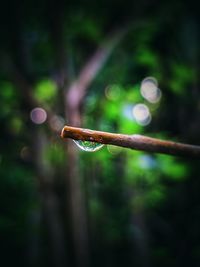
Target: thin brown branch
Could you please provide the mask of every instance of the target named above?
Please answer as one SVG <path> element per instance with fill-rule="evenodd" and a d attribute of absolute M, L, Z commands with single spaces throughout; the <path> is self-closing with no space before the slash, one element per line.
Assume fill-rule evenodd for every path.
<path fill-rule="evenodd" d="M 129 135 L 110 133 L 109 132 L 95 131 L 89 129 L 77 128 L 78 127 L 65 126 L 62 131 L 61 136 L 63 138 L 71 138 L 75 140 L 91 141 L 104 144 L 108 144 L 122 147 L 149 152 L 166 154 L 171 155 L 178 156 L 182 156 L 196 158 L 200 158 L 200 146 L 198 146 L 168 141 L 158 139 L 144 136 L 135 134 L 133 135 Z"/>

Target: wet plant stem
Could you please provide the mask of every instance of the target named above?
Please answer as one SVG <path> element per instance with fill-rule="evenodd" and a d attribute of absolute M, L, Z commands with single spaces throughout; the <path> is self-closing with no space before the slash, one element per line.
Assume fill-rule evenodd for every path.
<path fill-rule="evenodd" d="M 118 146 L 132 149 L 137 150 L 141 150 L 146 152 L 168 154 L 168 155 L 181 156 L 195 158 L 200 159 L 200 146 L 186 144 L 175 142 L 162 140 L 141 135 L 133 134 L 135 135 L 129 135 L 112 133 L 108 132 L 98 131 L 87 129 L 68 126 L 64 126 L 61 133 L 61 138 L 70 138 L 76 140 L 89 141 L 98 143 Z"/>

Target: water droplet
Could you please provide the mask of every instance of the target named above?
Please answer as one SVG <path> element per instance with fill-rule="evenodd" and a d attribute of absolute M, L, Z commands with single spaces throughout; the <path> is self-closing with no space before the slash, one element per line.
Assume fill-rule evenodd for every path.
<path fill-rule="evenodd" d="M 102 144 L 90 141 L 74 140 L 73 140 L 79 148 L 85 151 L 90 152 L 94 152 L 100 150 L 104 145 Z"/>

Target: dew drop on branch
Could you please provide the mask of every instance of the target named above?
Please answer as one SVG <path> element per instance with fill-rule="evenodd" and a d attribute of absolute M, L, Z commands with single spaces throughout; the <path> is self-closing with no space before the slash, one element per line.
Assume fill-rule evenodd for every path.
<path fill-rule="evenodd" d="M 73 140 L 78 147 L 82 150 L 89 152 L 94 152 L 100 150 L 104 145 L 99 143 L 88 141 L 77 140 Z"/>

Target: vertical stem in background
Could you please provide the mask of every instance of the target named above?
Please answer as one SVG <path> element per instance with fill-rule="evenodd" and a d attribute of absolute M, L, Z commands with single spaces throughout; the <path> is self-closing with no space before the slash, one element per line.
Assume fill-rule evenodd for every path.
<path fill-rule="evenodd" d="M 66 192 L 68 192 L 66 210 L 66 219 L 71 222 L 70 229 L 70 237 L 73 241 L 72 252 L 72 262 L 76 262 L 75 263 L 77 267 L 84 267 L 88 266 L 88 237 L 84 199 L 81 186 L 79 170 L 79 165 L 78 152 L 75 148 L 71 142 L 66 144 L 67 162 L 67 168 L 64 177 L 67 189 Z M 69 76 L 69 71 L 66 66 L 70 59 L 66 59 L 66 48 L 64 30 L 64 2 L 61 3 L 53 2 L 52 6 L 49 9 L 49 19 L 51 32 L 52 42 L 54 47 L 55 53 L 55 57 L 57 80 L 58 87 L 61 89 L 64 89 L 64 94 L 67 94 L 68 90 L 68 86 L 65 86 L 65 83 L 69 83 L 71 79 Z M 80 120 L 81 116 L 79 112 L 80 102 L 75 106 L 73 105 L 69 105 L 68 96 L 64 100 L 63 104 L 65 108 L 66 118 L 74 125 L 80 125 Z M 52 9 L 54 11 L 52 17 Z"/>
<path fill-rule="evenodd" d="M 41 133 L 41 129 L 35 129 L 35 136 L 33 145 L 34 153 L 33 152 L 34 158 L 34 162 L 38 177 L 39 183 L 39 191 L 41 199 L 44 215 L 45 222 L 48 228 L 50 241 L 50 248 L 52 252 L 51 256 L 53 261 L 53 266 L 58 267 L 66 267 L 65 250 L 65 245 L 62 225 L 59 211 L 59 207 L 58 200 L 53 189 L 53 178 L 51 173 L 50 165 L 45 161 L 44 154 L 46 146 L 45 145 L 46 141 L 46 137 L 42 131 Z"/>
<path fill-rule="evenodd" d="M 89 247 L 88 240 L 87 217 L 84 194 L 83 193 L 81 186 L 79 167 L 79 156 L 77 150 L 71 140 L 67 145 L 68 161 L 67 163 L 68 169 L 67 185 L 69 186 L 70 217 L 71 216 L 72 235 L 75 260 L 76 266 L 80 267 L 84 267 L 88 266 L 89 260 Z"/>
<path fill-rule="evenodd" d="M 67 165 L 67 183 L 69 195 L 70 215 L 72 232 L 73 248 L 73 252 L 75 259 L 74 259 L 76 267 L 87 267 L 89 264 L 89 243 L 87 221 L 87 215 L 86 211 L 85 200 L 82 188 L 80 179 L 79 164 L 79 153 L 74 145 L 72 140 L 71 142 L 67 142 L 67 160 L 68 158 Z M 73 124 L 80 125 L 81 121 L 81 115 L 79 111 L 79 106 L 71 108 L 69 105 L 66 107 L 68 120 Z"/>
<path fill-rule="evenodd" d="M 134 228 L 133 241 L 135 243 L 134 246 L 136 249 L 137 253 L 133 253 L 136 257 L 136 264 L 137 264 L 142 267 L 149 267 L 149 258 L 148 243 L 146 229 L 144 218 L 142 211 L 136 211 L 133 215 L 132 223 Z"/>
<path fill-rule="evenodd" d="M 65 246 L 64 242 L 64 238 L 63 227 L 61 221 L 60 214 L 58 206 L 58 200 L 54 191 L 53 186 L 52 179 L 53 181 L 52 173 L 50 169 L 50 166 L 46 164 L 44 155 L 45 145 L 46 140 L 47 136 L 41 132 L 40 126 L 36 126 L 39 128 L 35 128 L 34 131 L 33 139 L 31 139 L 31 145 L 33 148 L 33 162 L 35 166 L 37 178 L 39 182 L 39 191 L 41 198 L 42 207 L 48 226 L 48 232 L 51 242 L 52 253 L 53 257 L 54 267 L 63 267 L 66 258 L 66 254 L 64 251 Z M 13 77 L 12 78 L 14 82 L 18 87 L 24 100 L 25 104 L 28 108 L 27 109 L 27 114 L 33 108 L 38 105 L 32 96 L 31 87 L 22 74 L 13 66 L 12 73 Z"/>
<path fill-rule="evenodd" d="M 145 221 L 143 210 L 144 209 L 143 204 L 144 203 L 135 203 L 137 204 L 133 204 L 133 211 L 131 216 L 132 234 L 132 238 L 134 253 L 133 252 L 134 257 L 133 262 L 138 266 L 145 267 L 149 267 L 149 257 L 148 238 L 147 231 Z M 139 187 L 135 185 L 135 189 L 130 191 L 132 191 L 131 197 L 133 202 L 138 200 L 137 199 L 138 195 L 140 197 L 141 192 Z"/>
<path fill-rule="evenodd" d="M 33 149 L 33 153 L 32 160 L 35 167 L 37 177 L 39 184 L 39 191 L 41 199 L 42 209 L 44 213 L 48 227 L 48 232 L 50 240 L 52 253 L 54 259 L 53 261 L 55 267 L 63 267 L 66 260 L 66 254 L 64 251 L 65 246 L 64 241 L 64 234 L 63 227 L 61 221 L 58 200 L 54 190 L 53 180 L 52 173 L 49 166 L 45 160 L 45 156 L 44 151 L 46 147 L 47 137 L 44 132 L 41 132 L 41 126 L 37 126 L 34 130 L 34 134 L 31 140 L 31 145 Z M 28 108 L 27 109 L 27 114 L 33 108 L 37 106 L 37 102 L 35 100 L 32 96 L 31 87 L 27 82 L 23 75 L 13 66 L 13 80 L 20 90 L 21 94 L 24 99 L 25 104 Z"/>

